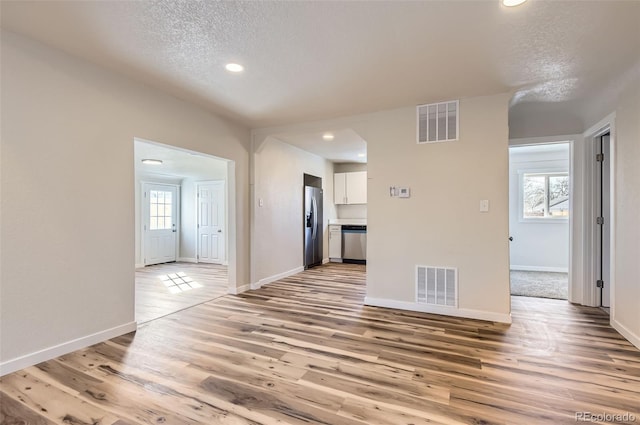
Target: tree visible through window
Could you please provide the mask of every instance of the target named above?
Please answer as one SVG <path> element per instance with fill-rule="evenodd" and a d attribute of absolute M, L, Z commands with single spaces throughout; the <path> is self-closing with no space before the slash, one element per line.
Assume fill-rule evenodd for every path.
<path fill-rule="evenodd" d="M 569 215 L 569 189 L 570 189 L 568 173 L 538 173 L 534 174 L 524 174 L 522 191 L 523 195 L 523 218 L 543 218 L 566 217 Z"/>

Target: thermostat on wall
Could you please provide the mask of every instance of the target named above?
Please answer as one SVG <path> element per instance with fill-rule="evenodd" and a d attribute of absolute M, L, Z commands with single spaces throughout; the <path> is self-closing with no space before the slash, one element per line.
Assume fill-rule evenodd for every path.
<path fill-rule="evenodd" d="M 392 197 L 409 198 L 410 196 L 410 188 L 402 187 L 397 187 L 393 186 L 391 187 L 390 188 L 390 196 Z"/>
<path fill-rule="evenodd" d="M 398 197 L 403 198 L 409 198 L 410 196 L 410 188 L 403 187 L 399 187 L 401 188 L 398 188 Z"/>

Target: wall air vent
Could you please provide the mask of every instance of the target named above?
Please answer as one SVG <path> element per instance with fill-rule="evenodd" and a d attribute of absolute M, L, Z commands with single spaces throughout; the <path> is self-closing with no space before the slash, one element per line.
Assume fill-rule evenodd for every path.
<path fill-rule="evenodd" d="M 451 141 L 458 140 L 459 136 L 459 100 L 417 106 L 417 126 L 418 144 Z"/>
<path fill-rule="evenodd" d="M 450 268 L 426 266 L 417 266 L 416 271 L 416 302 L 426 304 L 442 306 L 457 307 L 458 302 L 457 291 L 457 268 Z"/>

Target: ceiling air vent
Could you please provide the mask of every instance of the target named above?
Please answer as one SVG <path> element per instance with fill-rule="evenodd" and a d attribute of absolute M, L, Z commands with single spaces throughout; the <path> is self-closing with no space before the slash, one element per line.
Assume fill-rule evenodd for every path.
<path fill-rule="evenodd" d="M 459 130 L 459 100 L 417 106 L 418 136 L 418 144 L 451 141 L 458 140 Z"/>
<path fill-rule="evenodd" d="M 444 306 L 457 307 L 457 269 L 451 268 L 424 266 L 417 266 L 416 275 L 416 302 L 426 304 Z"/>

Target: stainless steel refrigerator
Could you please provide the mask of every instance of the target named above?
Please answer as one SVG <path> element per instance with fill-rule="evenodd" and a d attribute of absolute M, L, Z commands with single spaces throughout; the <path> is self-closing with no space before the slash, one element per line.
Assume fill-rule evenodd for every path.
<path fill-rule="evenodd" d="M 309 186 L 305 186 L 304 207 L 304 267 L 305 269 L 322 264 L 323 256 L 323 192 L 320 188 Z"/>

